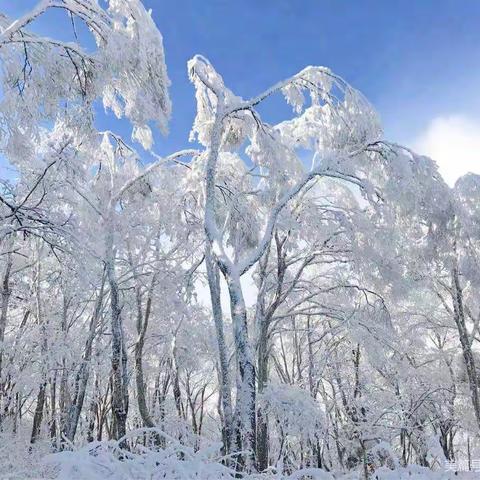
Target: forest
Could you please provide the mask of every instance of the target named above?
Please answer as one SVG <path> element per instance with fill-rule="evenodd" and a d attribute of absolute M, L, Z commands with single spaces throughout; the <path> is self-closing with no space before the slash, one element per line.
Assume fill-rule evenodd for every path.
<path fill-rule="evenodd" d="M 420 479 L 474 478 L 480 467 L 480 175 L 466 174 L 452 188 L 444 182 L 434 161 L 384 137 L 377 111 L 359 91 L 326 67 L 309 66 L 247 100 L 230 90 L 208 59 L 194 52 L 186 67 L 197 111 L 185 149 L 166 155 L 156 154 L 155 131 L 167 135 L 172 106 L 162 34 L 140 0 L 40 0 L 35 8 L 16 20 L 0 13 L 0 158 L 13 172 L 0 180 L 0 479 L 125 480 L 129 479 L 214 480 L 242 478 L 247 480 Z M 52 9 L 63 10 L 64 28 L 72 30 L 73 41 L 34 33 L 34 24 Z M 101 109 L 128 124 L 130 136 L 99 128 L 97 118 Z M 286 103 L 289 112 L 279 121 L 264 115 L 263 105 L 273 101 Z"/>

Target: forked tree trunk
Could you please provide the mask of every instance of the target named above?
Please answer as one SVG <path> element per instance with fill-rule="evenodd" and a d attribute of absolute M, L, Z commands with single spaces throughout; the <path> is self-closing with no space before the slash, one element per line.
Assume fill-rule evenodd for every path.
<path fill-rule="evenodd" d="M 207 247 L 205 259 L 209 286 L 213 317 L 215 326 L 217 341 L 220 371 L 220 393 L 221 401 L 223 426 L 222 431 L 224 442 L 225 453 L 227 454 L 231 452 L 235 449 L 231 392 L 231 383 L 228 365 L 228 356 L 224 332 L 223 314 L 221 304 L 221 298 L 219 270 L 212 256 L 209 245 Z"/>

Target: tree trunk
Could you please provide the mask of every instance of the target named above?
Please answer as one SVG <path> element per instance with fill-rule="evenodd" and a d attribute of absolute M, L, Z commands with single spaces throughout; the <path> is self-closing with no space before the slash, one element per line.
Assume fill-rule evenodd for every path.
<path fill-rule="evenodd" d="M 43 419 L 43 415 L 45 400 L 47 383 L 46 382 L 40 385 L 39 390 L 37 397 L 36 406 L 33 419 L 33 424 L 31 438 L 30 443 L 33 444 L 36 442 L 40 435 L 42 421 Z"/>
<path fill-rule="evenodd" d="M 37 252 L 37 267 L 35 283 L 36 311 L 37 320 L 40 326 L 41 337 L 41 353 L 42 361 L 41 370 L 42 382 L 39 387 L 37 398 L 36 406 L 34 414 L 31 438 L 31 444 L 35 443 L 40 434 L 45 402 L 47 381 L 47 367 L 45 363 L 46 361 L 47 345 L 47 334 L 45 320 L 43 317 L 41 291 L 41 269 L 40 250 L 38 247 Z"/>
<path fill-rule="evenodd" d="M 10 276 L 11 270 L 13 263 L 12 253 L 8 252 L 6 255 L 6 261 L 5 268 L 2 281 L 1 300 L 0 315 L 0 386 L 2 381 L 2 368 L 4 343 L 5 335 L 5 331 L 7 323 L 7 319 L 9 302 L 11 294 L 10 285 Z"/>
<path fill-rule="evenodd" d="M 269 342 L 269 331 L 273 316 L 279 306 L 282 302 L 284 280 L 286 268 L 284 245 L 287 237 L 281 239 L 276 231 L 275 234 L 276 257 L 277 263 L 277 281 L 273 300 L 267 308 L 265 304 L 265 287 L 267 279 L 267 269 L 270 252 L 270 243 L 268 246 L 266 252 L 260 262 L 259 277 L 260 275 L 260 287 L 258 295 L 255 316 L 255 322 L 257 330 L 257 386 L 259 395 L 263 392 L 268 382 Z M 257 414 L 257 426 L 256 449 L 257 470 L 262 471 L 268 467 L 269 455 L 269 443 L 268 420 L 267 415 L 258 407 Z"/>
<path fill-rule="evenodd" d="M 230 299 L 231 314 L 234 332 L 234 336 L 239 377 L 237 382 L 236 425 L 236 437 L 241 443 L 241 449 L 251 452 L 247 459 L 240 457 L 240 463 L 248 467 L 255 465 L 256 437 L 256 376 L 251 347 L 248 336 L 247 313 L 239 277 L 228 272 L 226 276 Z"/>
<path fill-rule="evenodd" d="M 57 427 L 58 426 L 56 405 L 57 401 L 56 399 L 57 395 L 56 391 L 57 389 L 57 378 L 56 371 L 50 380 L 50 436 L 53 447 L 57 449 L 59 444 L 58 440 Z"/>
<path fill-rule="evenodd" d="M 466 325 L 463 301 L 463 294 L 460 283 L 457 267 L 452 268 L 452 285 L 453 293 L 454 319 L 457 327 L 469 384 L 472 404 L 478 428 L 480 429 L 480 404 L 478 380 L 476 366 Z"/>
<path fill-rule="evenodd" d="M 6 263 L 2 282 L 0 316 L 0 396 L 1 404 L 3 404 L 3 397 L 6 393 L 4 387 L 6 380 L 4 381 L 2 374 L 4 345 L 5 337 L 5 331 L 7 323 L 8 310 L 11 293 L 10 284 L 10 277 L 12 265 L 13 264 L 12 253 L 9 251 L 6 255 Z M 0 416 L 0 426 L 1 426 L 4 414 L 3 407 Z"/>
<path fill-rule="evenodd" d="M 114 429 L 112 433 L 114 438 L 118 440 L 126 434 L 126 424 L 129 398 L 128 393 L 127 355 L 124 338 L 123 324 L 121 316 L 121 312 L 119 292 L 115 269 L 115 256 L 113 246 L 113 232 L 111 228 L 107 235 L 106 256 L 106 270 L 110 291 L 111 324 L 112 342 L 112 408 Z"/>
<path fill-rule="evenodd" d="M 60 378 L 59 397 L 59 412 L 60 430 L 61 434 L 65 434 L 68 420 L 68 413 L 70 406 L 70 397 L 68 389 L 68 374 L 66 356 L 64 353 L 62 356 L 62 369 Z M 62 335 L 62 340 L 65 346 L 67 345 L 68 325 L 68 310 L 69 302 L 64 292 L 63 297 L 63 303 L 61 327 Z M 62 444 L 60 440 L 60 449 Z"/>
<path fill-rule="evenodd" d="M 79 419 L 83 406 L 90 370 L 90 363 L 92 354 L 93 344 L 96 335 L 96 331 L 101 312 L 104 294 L 105 275 L 103 273 L 101 286 L 96 301 L 89 327 L 89 334 L 86 341 L 84 351 L 82 362 L 78 370 L 75 378 L 74 395 L 69 409 L 65 432 L 65 436 L 70 442 L 74 441 Z"/>
<path fill-rule="evenodd" d="M 220 371 L 220 391 L 221 403 L 223 414 L 223 433 L 225 454 L 227 454 L 233 451 L 235 447 L 234 440 L 233 416 L 231 394 L 231 383 L 228 365 L 228 356 L 224 333 L 223 315 L 221 303 L 220 281 L 218 268 L 212 256 L 211 251 L 209 246 L 207 246 L 206 255 L 206 266 L 211 299 L 212 311 L 215 327 L 217 340 Z"/>
<path fill-rule="evenodd" d="M 257 379 L 258 393 L 261 394 L 265 388 L 268 380 L 268 323 L 266 319 L 262 316 L 259 323 L 259 337 L 257 347 Z M 269 453 L 268 444 L 268 418 L 262 409 L 258 409 L 257 420 L 257 438 L 256 453 L 257 467 L 260 472 L 268 468 Z"/>
<path fill-rule="evenodd" d="M 141 296 L 139 284 L 136 287 L 137 314 L 137 320 L 136 325 L 138 337 L 135 346 L 135 362 L 136 382 L 137 396 L 139 412 L 145 427 L 151 428 L 155 427 L 155 424 L 151 417 L 147 406 L 145 390 L 145 385 L 143 371 L 143 349 L 151 310 L 152 296 L 155 278 L 153 278 L 150 287 L 146 304 L 145 313 L 142 313 Z"/>

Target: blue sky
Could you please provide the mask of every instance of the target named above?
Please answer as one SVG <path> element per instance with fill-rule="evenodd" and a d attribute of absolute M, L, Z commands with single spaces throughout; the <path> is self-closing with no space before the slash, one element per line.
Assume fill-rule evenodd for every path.
<path fill-rule="evenodd" d="M 185 147 L 195 108 L 193 90 L 187 78 L 186 61 L 196 53 L 204 54 L 223 76 L 227 85 L 238 95 L 249 97 L 308 65 L 328 66 L 365 94 L 378 110 L 383 120 L 386 138 L 407 144 L 437 157 L 454 155 L 456 160 L 436 158 L 447 176 L 455 176 L 480 167 L 480 94 L 480 2 L 476 0 L 349 0 L 245 0 L 241 1 L 213 0 L 144 0 L 145 7 L 153 9 L 153 17 L 163 35 L 168 69 L 172 84 L 173 115 L 168 138 L 156 137 L 156 148 L 161 154 Z M 13 17 L 28 10 L 35 2 L 31 0 L 0 0 L 0 10 Z M 53 37 L 59 30 L 57 17 L 53 14 L 34 28 Z M 263 112 L 267 120 L 279 119 L 286 112 L 280 102 L 272 102 Z M 110 118 L 100 117 L 101 124 L 110 123 Z"/>

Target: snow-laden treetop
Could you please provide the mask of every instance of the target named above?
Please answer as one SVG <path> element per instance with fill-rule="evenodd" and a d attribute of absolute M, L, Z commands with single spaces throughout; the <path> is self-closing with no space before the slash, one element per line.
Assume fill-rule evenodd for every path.
<path fill-rule="evenodd" d="M 139 0 L 109 0 L 105 9 L 95 0 L 41 0 L 35 8 L 23 17 L 13 22 L 4 16 L 0 16 L 0 58 L 2 62 L 0 120 L 2 128 L 2 140 L 7 143 L 7 151 L 26 147 L 22 145 L 26 138 L 34 138 L 38 133 L 39 125 L 46 121 L 54 121 L 59 110 L 80 108 L 86 119 L 93 114 L 92 110 L 95 99 L 101 99 L 105 108 L 112 110 L 117 117 L 126 117 L 133 125 L 132 138 L 140 142 L 144 148 L 151 148 L 153 141 L 149 122 L 154 122 L 161 132 L 166 133 L 171 110 L 171 104 L 168 93 L 169 82 L 165 61 L 162 37 L 151 17 Z M 26 29 L 39 17 L 49 10 L 63 8 L 71 17 L 76 41 L 67 43 L 57 39 L 33 34 Z M 84 22 L 93 36 L 96 47 L 92 52 L 84 46 L 77 35 L 75 23 L 79 18 Z"/>

